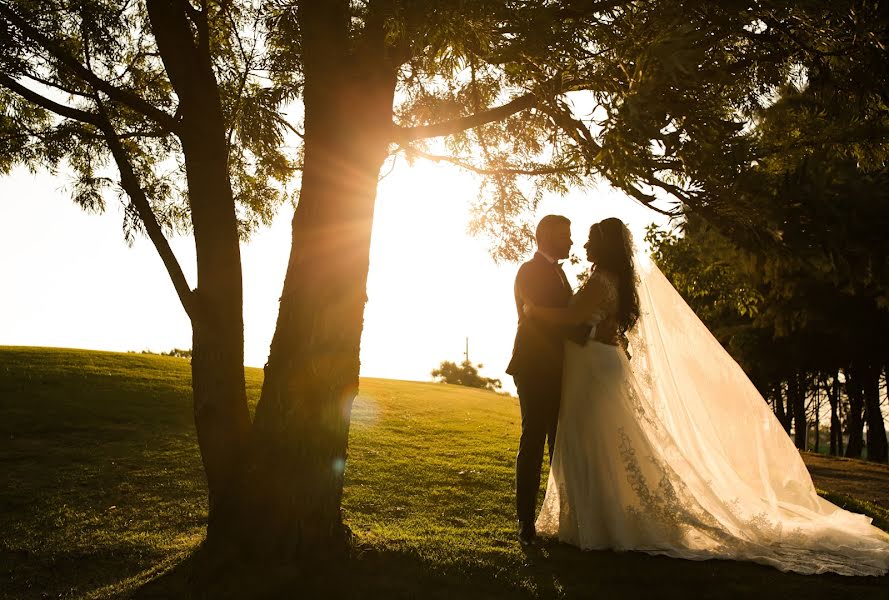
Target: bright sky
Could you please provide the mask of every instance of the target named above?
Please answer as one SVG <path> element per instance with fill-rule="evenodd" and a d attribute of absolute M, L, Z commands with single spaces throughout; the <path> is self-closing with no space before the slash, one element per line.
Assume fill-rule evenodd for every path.
<path fill-rule="evenodd" d="M 516 318 L 512 290 L 517 264 L 495 264 L 488 254 L 486 241 L 466 235 L 470 203 L 476 193 L 474 178 L 454 167 L 418 162 L 410 166 L 400 159 L 393 171 L 380 183 L 373 234 L 366 314 L 361 352 L 362 376 L 430 381 L 430 371 L 443 360 L 461 361 L 467 336 L 471 361 L 484 364 L 481 374 L 502 379 L 508 391 L 515 391 L 510 377 L 503 373 L 512 349 Z M 190 326 L 154 247 L 144 237 L 128 248 L 123 239 L 120 208 L 111 197 L 104 215 L 86 214 L 73 204 L 66 189 L 67 181 L 44 172 L 33 175 L 22 168 L 0 179 L 0 283 L 0 345 L 52 346 L 127 351 L 190 348 Z M 289 250 L 291 207 L 284 207 L 273 224 L 242 245 L 246 364 L 262 367 L 267 357 Z M 571 219 L 575 253 L 582 256 L 587 229 L 594 222 L 612 215 L 624 219 L 640 244 L 645 227 L 653 221 L 664 223 L 664 218 L 603 184 L 596 190 L 545 198 L 537 214 L 560 213 Z M 196 282 L 192 240 L 180 237 L 171 243 L 192 286 Z M 572 282 L 580 268 L 564 265 Z"/>

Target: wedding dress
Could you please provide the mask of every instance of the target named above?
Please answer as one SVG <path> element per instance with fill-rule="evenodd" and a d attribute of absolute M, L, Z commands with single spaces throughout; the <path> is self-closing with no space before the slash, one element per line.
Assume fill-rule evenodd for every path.
<path fill-rule="evenodd" d="M 536 524 L 537 532 L 585 549 L 634 550 L 696 560 L 715 558 L 752 561 L 799 573 L 833 572 L 845 575 L 879 575 L 889 571 L 889 535 L 872 525 L 870 518 L 843 510 L 818 496 L 799 453 L 761 395 L 648 257 L 636 256 L 641 317 L 629 335 L 631 359 L 620 348 L 590 341 L 584 347 L 567 341 L 559 424 L 545 499 Z M 606 290 L 596 311 L 604 317 L 617 311 L 617 288 L 608 275 L 594 273 L 590 276 Z"/>

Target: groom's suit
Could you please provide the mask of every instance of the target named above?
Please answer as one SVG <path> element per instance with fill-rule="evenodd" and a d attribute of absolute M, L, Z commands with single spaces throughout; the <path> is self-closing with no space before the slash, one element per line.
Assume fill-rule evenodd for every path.
<path fill-rule="evenodd" d="M 553 454 L 561 391 L 564 340 L 571 339 L 582 345 L 588 339 L 590 326 L 559 326 L 524 316 L 523 306 L 529 302 L 538 306 L 558 308 L 568 306 L 572 296 L 572 289 L 559 265 L 537 251 L 532 259 L 522 265 L 517 273 L 514 290 L 518 317 L 518 325 L 512 357 L 506 372 L 514 377 L 520 402 L 522 430 L 516 462 L 516 508 L 519 521 L 533 525 L 536 509 L 536 498 L 539 488 L 544 446 L 548 441 L 550 461 Z"/>

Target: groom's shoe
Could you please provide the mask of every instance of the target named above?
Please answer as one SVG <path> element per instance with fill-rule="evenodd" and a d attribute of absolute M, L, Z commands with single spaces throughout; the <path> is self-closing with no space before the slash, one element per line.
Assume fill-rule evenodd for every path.
<path fill-rule="evenodd" d="M 536 535 L 535 527 L 533 522 L 521 521 L 518 521 L 518 538 L 522 546 L 530 546 L 535 541 Z"/>

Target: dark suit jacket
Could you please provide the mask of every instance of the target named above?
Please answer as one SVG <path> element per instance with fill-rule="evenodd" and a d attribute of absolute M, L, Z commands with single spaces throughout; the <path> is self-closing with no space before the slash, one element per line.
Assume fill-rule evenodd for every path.
<path fill-rule="evenodd" d="M 526 317 L 522 309 L 527 300 L 539 306 L 560 308 L 569 305 L 573 292 L 560 273 L 560 268 L 538 252 L 533 258 L 521 266 L 516 277 L 514 289 L 518 318 L 518 324 L 512 357 L 506 372 L 512 376 L 542 378 L 561 378 L 564 340 L 571 339 L 580 344 L 585 343 L 590 331 L 590 326 L 571 326 L 557 325 Z"/>

